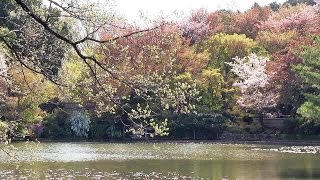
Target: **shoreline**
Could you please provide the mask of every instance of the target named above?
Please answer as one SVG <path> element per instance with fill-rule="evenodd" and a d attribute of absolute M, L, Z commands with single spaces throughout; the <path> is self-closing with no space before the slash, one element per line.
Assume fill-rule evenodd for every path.
<path fill-rule="evenodd" d="M 73 143 L 71 142 L 78 143 L 187 143 L 208 144 L 246 144 L 251 145 L 249 144 L 256 145 L 280 145 L 301 146 L 320 146 L 320 140 L 161 140 L 157 139 L 141 140 L 107 140 L 99 139 L 95 140 L 81 139 L 38 139 L 34 142 L 47 143 L 55 143 L 53 142 L 60 143 L 58 142 L 64 143 L 68 143 L 66 142 Z M 22 141 L 12 141 L 12 143 L 20 142 L 24 142 Z"/>

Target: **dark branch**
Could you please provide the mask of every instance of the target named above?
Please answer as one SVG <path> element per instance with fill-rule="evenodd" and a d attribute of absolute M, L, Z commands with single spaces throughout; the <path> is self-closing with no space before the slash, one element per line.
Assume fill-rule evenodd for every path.
<path fill-rule="evenodd" d="M 60 34 L 51 28 L 47 22 L 33 12 L 32 11 L 22 0 L 15 0 L 16 3 L 31 17 L 41 25 L 50 33 L 59 39 L 72 46 L 72 47 L 76 52 L 79 57 L 85 62 L 86 60 L 90 60 L 94 62 L 96 64 L 102 69 L 108 73 L 114 78 L 118 80 L 126 85 L 131 88 L 134 89 L 132 85 L 127 81 L 119 78 L 117 75 L 107 68 L 93 56 L 87 56 L 83 54 L 79 47 L 80 44 L 85 42 L 87 41 L 91 41 L 99 43 L 109 43 L 113 41 L 117 40 L 121 38 L 126 38 L 135 34 L 136 34 L 153 30 L 160 28 L 162 25 L 155 27 L 151 29 L 146 29 L 138 31 L 131 32 L 131 33 L 106 40 L 97 40 L 88 36 L 87 36 L 81 40 L 74 42 L 66 37 Z M 51 0 L 50 2 L 55 2 Z"/>
<path fill-rule="evenodd" d="M 62 86 L 67 87 L 66 85 L 59 83 L 54 80 L 46 74 L 33 68 L 29 66 L 24 62 L 23 61 L 20 57 L 17 51 L 11 46 L 9 42 L 4 39 L 5 38 L 0 37 L 0 40 L 3 41 L 6 46 L 10 51 L 11 53 L 21 65 L 35 73 L 43 75 L 44 77 L 53 83 L 59 86 Z"/>

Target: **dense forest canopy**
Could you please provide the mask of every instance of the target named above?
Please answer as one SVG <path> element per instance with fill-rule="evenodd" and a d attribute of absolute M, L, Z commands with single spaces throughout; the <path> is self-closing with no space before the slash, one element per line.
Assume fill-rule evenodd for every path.
<path fill-rule="evenodd" d="M 319 66 L 320 5 L 314 1 L 288 1 L 282 4 L 274 3 L 264 7 L 255 4 L 245 12 L 236 12 L 225 10 L 210 12 L 204 9 L 194 11 L 188 19 L 182 19 L 177 22 L 168 22 L 162 19 L 152 23 L 143 29 L 129 23 L 107 8 L 102 8 L 93 2 L 66 0 L 61 1 L 49 0 L 44 4 L 39 0 L 34 1 L 22 0 L 2 0 L 0 4 L 0 126 L 2 140 L 21 134 L 28 134 L 33 136 L 57 138 L 69 137 L 112 138 L 122 137 L 126 134 L 160 136 L 171 134 L 178 138 L 180 131 L 188 131 L 190 127 L 202 129 L 205 138 L 215 138 L 225 130 L 242 127 L 246 118 L 258 117 L 261 123 L 256 133 L 264 129 L 263 119 L 269 117 L 289 117 L 298 120 L 298 125 L 294 127 L 294 132 L 320 133 Z"/>

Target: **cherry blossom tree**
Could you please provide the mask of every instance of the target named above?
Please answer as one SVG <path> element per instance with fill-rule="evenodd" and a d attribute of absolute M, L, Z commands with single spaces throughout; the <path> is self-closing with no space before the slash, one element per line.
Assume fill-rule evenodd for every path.
<path fill-rule="evenodd" d="M 241 91 L 241 95 L 237 102 L 241 106 L 255 111 L 259 113 L 259 121 L 263 126 L 263 113 L 266 108 L 276 107 L 277 103 L 278 95 L 270 86 L 269 78 L 265 70 L 265 68 L 269 60 L 270 59 L 266 57 L 258 56 L 255 53 L 243 58 L 235 57 L 233 63 L 227 62 L 228 65 L 231 66 L 231 71 L 241 79 L 239 81 L 234 83 L 233 86 L 239 87 Z"/>
<path fill-rule="evenodd" d="M 301 35 L 306 33 L 315 32 L 319 31 L 319 27 L 316 24 L 317 18 L 316 13 L 317 15 L 317 6 L 309 6 L 301 4 L 301 5 L 294 7 L 283 7 L 277 12 L 271 15 L 266 21 L 261 23 L 260 28 L 260 29 L 264 30 L 268 29 L 269 30 L 280 32 L 284 32 L 292 30 L 296 30 Z"/>
<path fill-rule="evenodd" d="M 5 101 L 6 95 L 6 91 L 7 87 L 6 86 L 6 82 L 8 67 L 7 67 L 5 59 L 3 55 L 1 53 L 0 56 L 0 105 Z"/>
<path fill-rule="evenodd" d="M 71 128 L 72 130 L 77 136 L 82 137 L 86 137 L 88 136 L 88 132 L 90 127 L 90 122 L 91 124 L 90 118 L 87 114 L 78 112 L 75 112 L 70 119 L 71 124 Z"/>
<path fill-rule="evenodd" d="M 209 15 L 205 10 L 201 9 L 192 14 L 192 15 L 189 19 L 181 21 L 178 25 L 179 29 L 180 29 L 183 36 L 187 38 L 190 38 L 191 43 L 197 43 L 204 40 L 205 39 L 209 36 L 210 30 L 210 22 L 207 20 Z"/>
<path fill-rule="evenodd" d="M 4 56 L 1 53 L 0 56 L 0 118 L 2 118 L 2 112 L 1 114 L 4 104 L 5 106 L 6 101 L 7 91 L 6 83 L 7 71 L 8 69 L 5 60 Z M 7 124 L 3 122 L 0 119 L 0 144 L 2 141 L 6 141 L 7 137 L 7 132 L 8 128 Z"/>

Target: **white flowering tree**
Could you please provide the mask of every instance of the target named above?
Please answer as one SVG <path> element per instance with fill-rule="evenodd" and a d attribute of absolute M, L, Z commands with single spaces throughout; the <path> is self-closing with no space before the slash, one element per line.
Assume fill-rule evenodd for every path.
<path fill-rule="evenodd" d="M 71 125 L 71 129 L 77 136 L 82 137 L 86 137 L 88 136 L 88 132 L 90 128 L 90 122 L 91 124 L 90 118 L 89 116 L 83 113 L 77 112 L 78 113 L 74 113 L 70 119 Z"/>
<path fill-rule="evenodd" d="M 7 67 L 5 59 L 3 55 L 1 53 L 0 56 L 0 103 L 4 102 L 5 101 L 6 93 L 6 79 L 8 67 Z"/>
<path fill-rule="evenodd" d="M 240 88 L 241 92 L 241 95 L 237 102 L 240 106 L 259 112 L 259 119 L 263 126 L 263 113 L 266 108 L 276 107 L 277 103 L 278 96 L 274 89 L 270 87 L 269 77 L 268 76 L 265 69 L 269 58 L 261 56 L 257 56 L 256 54 L 251 54 L 250 56 L 242 58 L 235 57 L 233 63 L 225 63 L 232 67 L 231 71 L 241 79 L 233 84 L 233 85 Z"/>
<path fill-rule="evenodd" d="M 2 110 L 3 105 L 6 101 L 6 90 L 7 92 L 6 82 L 7 72 L 8 68 L 6 64 L 4 56 L 0 53 L 0 118 L 2 118 Z M 6 133 L 8 129 L 7 124 L 3 122 L 2 123 L 0 119 L 0 144 L 3 140 L 4 142 L 7 138 L 7 133 Z"/>

